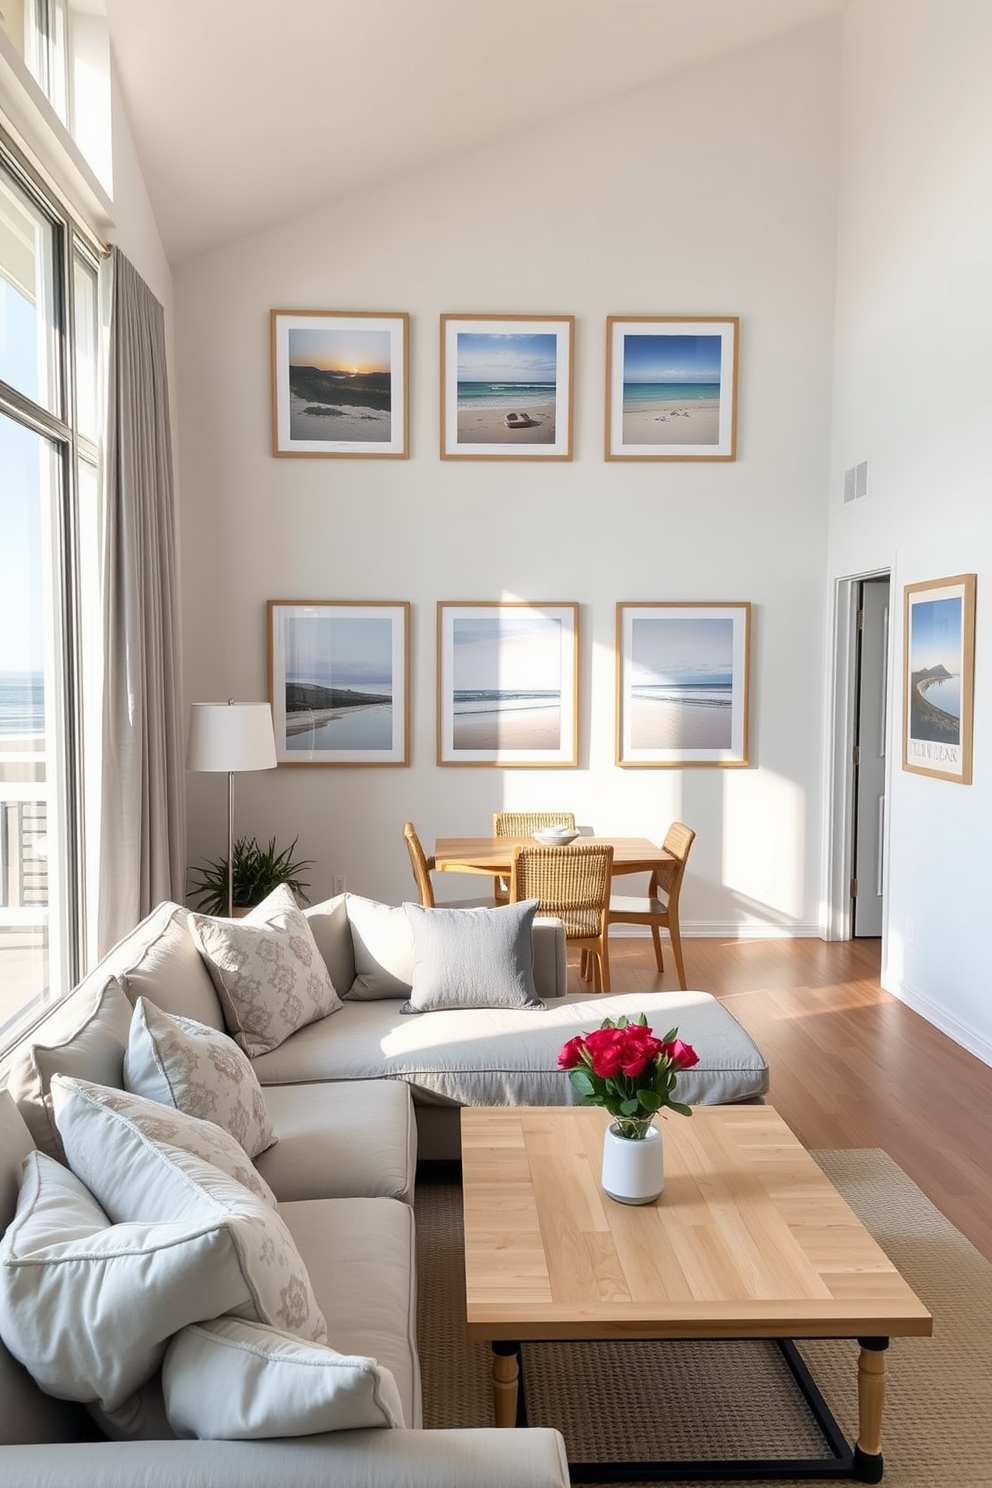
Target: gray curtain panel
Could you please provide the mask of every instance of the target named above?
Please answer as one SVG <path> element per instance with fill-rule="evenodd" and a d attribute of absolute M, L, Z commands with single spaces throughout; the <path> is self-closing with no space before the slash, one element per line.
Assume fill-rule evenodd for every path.
<path fill-rule="evenodd" d="M 104 696 L 97 950 L 101 956 L 160 900 L 184 898 L 185 858 L 184 784 L 181 738 L 176 523 L 163 308 L 126 258 L 115 248 L 100 270 L 104 323 L 109 325 L 103 499 Z"/>

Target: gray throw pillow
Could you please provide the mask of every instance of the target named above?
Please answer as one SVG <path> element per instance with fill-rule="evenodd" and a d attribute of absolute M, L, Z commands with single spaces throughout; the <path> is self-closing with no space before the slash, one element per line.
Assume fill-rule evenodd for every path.
<path fill-rule="evenodd" d="M 401 1009 L 404 1014 L 450 1009 L 543 1007 L 546 1006 L 537 995 L 533 975 L 532 927 L 539 901 L 531 900 L 493 908 L 450 909 L 426 908 L 409 902 L 403 905 L 412 930 L 414 961 L 411 996 Z"/>

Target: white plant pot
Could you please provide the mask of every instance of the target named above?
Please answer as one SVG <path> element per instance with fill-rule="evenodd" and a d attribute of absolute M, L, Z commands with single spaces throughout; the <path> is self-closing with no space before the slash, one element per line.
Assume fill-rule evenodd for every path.
<path fill-rule="evenodd" d="M 658 1198 L 663 1191 L 665 1182 L 663 1137 L 660 1130 L 652 1124 L 642 1139 L 631 1139 L 618 1135 L 611 1125 L 604 1134 L 602 1173 L 602 1187 L 608 1196 L 619 1202 L 634 1205 L 647 1204 Z"/>

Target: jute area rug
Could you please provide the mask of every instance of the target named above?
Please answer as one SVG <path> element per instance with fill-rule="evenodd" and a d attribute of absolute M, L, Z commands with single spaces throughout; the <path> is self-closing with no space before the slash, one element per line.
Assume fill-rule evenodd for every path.
<path fill-rule="evenodd" d="M 937 1210 L 881 1149 L 818 1151 L 812 1154 L 935 1317 L 931 1339 L 894 1339 L 887 1354 L 888 1386 L 882 1441 L 887 1488 L 992 1488 L 992 1266 Z M 762 1342 L 651 1343 L 525 1344 L 523 1358 L 529 1424 L 557 1427 L 564 1435 L 570 1461 L 685 1459 L 750 1456 L 791 1459 L 825 1454 L 822 1442 L 774 1345 Z M 416 1203 L 419 1261 L 419 1335 L 426 1427 L 491 1426 L 491 1353 L 486 1343 L 467 1343 L 464 1334 L 464 1278 L 461 1247 L 461 1192 L 456 1168 L 440 1168 L 418 1180 Z M 825 1341 L 802 1344 L 802 1351 L 832 1412 L 850 1442 L 857 1436 L 856 1341 Z"/>

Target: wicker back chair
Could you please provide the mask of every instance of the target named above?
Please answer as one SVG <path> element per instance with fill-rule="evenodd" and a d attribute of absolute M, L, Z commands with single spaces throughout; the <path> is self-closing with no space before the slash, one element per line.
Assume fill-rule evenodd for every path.
<path fill-rule="evenodd" d="M 581 974 L 592 974 L 594 991 L 608 993 L 611 989 L 608 952 L 608 911 L 614 852 L 612 845 L 589 843 L 559 847 L 527 846 L 514 849 L 509 891 L 511 903 L 531 899 L 539 900 L 539 914 L 559 917 L 564 923 L 566 942 L 582 949 Z"/>
<path fill-rule="evenodd" d="M 663 927 L 668 930 L 681 990 L 687 990 L 679 921 L 679 900 L 689 852 L 696 834 L 694 830 L 680 822 L 674 822 L 668 830 L 662 846 L 673 855 L 674 861 L 659 868 L 652 874 L 647 897 L 611 896 L 608 914 L 608 924 L 632 924 L 650 926 L 658 971 L 664 970 L 660 931 Z"/>
<path fill-rule="evenodd" d="M 563 826 L 575 830 L 575 814 L 569 811 L 526 812 L 499 811 L 493 814 L 493 836 L 530 836 L 537 830 L 543 830 L 550 827 Z"/>
<path fill-rule="evenodd" d="M 568 811 L 526 812 L 508 811 L 493 812 L 492 833 L 494 837 L 508 836 L 513 837 L 532 836 L 535 831 L 553 827 L 563 826 L 575 830 L 575 814 Z M 508 881 L 503 877 L 495 877 L 493 887 L 494 898 L 499 902 L 506 902 L 509 892 Z"/>

